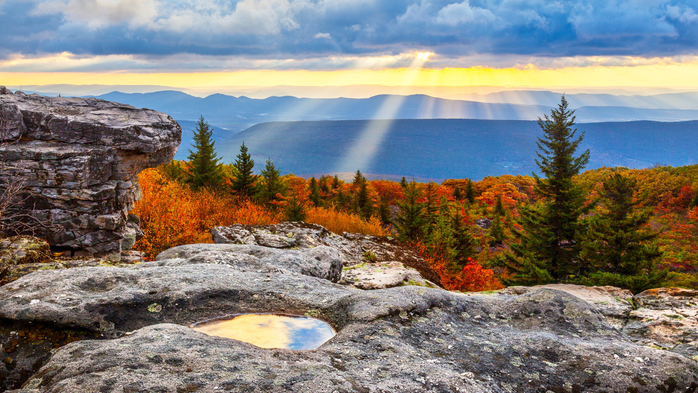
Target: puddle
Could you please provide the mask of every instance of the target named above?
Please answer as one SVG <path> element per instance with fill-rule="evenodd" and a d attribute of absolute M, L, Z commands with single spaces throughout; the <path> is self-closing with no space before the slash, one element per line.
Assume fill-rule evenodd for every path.
<path fill-rule="evenodd" d="M 298 350 L 309 350 L 317 348 L 336 334 L 333 328 L 324 321 L 309 317 L 268 314 L 245 314 L 229 319 L 213 321 L 194 325 L 193 329 L 208 335 L 229 338 L 250 343 L 261 348 L 280 348 Z"/>

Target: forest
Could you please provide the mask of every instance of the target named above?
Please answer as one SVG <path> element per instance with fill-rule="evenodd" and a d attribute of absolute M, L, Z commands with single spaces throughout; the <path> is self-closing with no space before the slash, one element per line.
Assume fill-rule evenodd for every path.
<path fill-rule="evenodd" d="M 592 152 L 576 151 L 584 132 L 575 132 L 573 111 L 568 111 L 564 96 L 560 106 L 538 122 L 545 134 L 538 142 L 538 175 L 485 177 L 481 180 L 457 179 L 425 183 L 403 178 L 400 182 L 384 180 L 367 180 L 359 170 L 350 183 L 329 175 L 307 179 L 290 174 L 282 175 L 270 159 L 259 170 L 244 142 L 233 164 L 222 164 L 216 153 L 211 129 L 203 118 L 199 120 L 187 161 L 177 161 L 139 174 L 143 196 L 132 212 L 140 217 L 144 236 L 134 246 L 152 259 L 163 250 L 181 244 L 212 242 L 210 231 L 212 227 L 237 223 L 263 225 L 287 221 L 302 221 L 319 224 L 334 232 L 350 232 L 395 237 L 419 253 L 440 276 L 444 286 L 449 290 L 468 291 L 494 290 L 511 285 L 533 285 L 555 282 L 619 286 L 636 292 L 655 287 L 698 288 L 696 249 L 698 244 L 698 165 L 679 167 L 657 165 L 646 169 L 632 169 L 621 167 L 583 170 Z"/>

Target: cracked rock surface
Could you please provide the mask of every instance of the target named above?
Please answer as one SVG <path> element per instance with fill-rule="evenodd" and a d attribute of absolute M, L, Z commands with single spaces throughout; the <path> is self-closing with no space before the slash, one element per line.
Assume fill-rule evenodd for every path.
<path fill-rule="evenodd" d="M 21 205 L 15 207 L 19 213 L 31 214 L 35 219 L 60 226 L 61 230 L 55 231 L 39 228 L 35 235 L 47 239 L 52 247 L 75 250 L 83 250 L 96 255 L 112 255 L 112 259 L 118 259 L 121 251 L 130 249 L 140 234 L 137 218 L 128 215 L 140 193 L 136 176 L 142 170 L 168 162 L 173 158 L 181 141 L 181 128 L 171 117 L 162 113 L 92 98 L 56 98 L 14 93 L 0 86 L 0 163 L 5 169 L 0 174 L 0 185 L 10 177 L 18 176 L 24 179 L 27 193 Z"/>
<path fill-rule="evenodd" d="M 495 294 L 459 294 L 432 287 L 406 286 L 365 291 L 330 281 L 341 259 L 326 246 L 295 250 L 249 245 L 216 244 L 186 246 L 165 251 L 155 262 L 119 267 L 88 267 L 34 272 L 0 288 L 0 321 L 15 324 L 47 324 L 58 330 L 98 335 L 100 340 L 82 340 L 63 345 L 22 384 L 23 392 L 265 392 L 660 392 L 698 390 L 698 362 L 684 355 L 637 344 L 608 321 L 608 317 L 620 313 L 625 298 L 610 288 L 590 289 L 562 286 L 515 288 Z M 332 325 L 338 334 L 316 350 L 262 349 L 240 341 L 209 336 L 188 328 L 193 323 L 225 315 L 243 313 L 276 313 L 318 316 Z M 332 269 L 314 270 L 315 256 L 325 256 Z M 619 297 L 618 304 L 603 303 Z"/>

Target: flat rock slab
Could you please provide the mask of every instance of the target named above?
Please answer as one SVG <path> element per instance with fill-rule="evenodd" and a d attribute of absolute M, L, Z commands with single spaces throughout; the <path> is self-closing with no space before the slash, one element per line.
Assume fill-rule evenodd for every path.
<path fill-rule="evenodd" d="M 216 227 L 212 229 L 212 236 L 215 243 L 226 244 L 241 244 L 256 245 L 279 248 L 290 248 L 301 249 L 325 246 L 336 249 L 340 253 L 344 267 L 349 267 L 364 263 L 399 262 L 408 267 L 416 269 L 423 278 L 441 286 L 440 276 L 417 253 L 390 237 L 384 236 L 377 236 L 349 233 L 336 234 L 331 232 L 319 225 L 300 222 L 285 222 L 280 224 L 263 226 L 245 225 L 237 224 L 225 227 Z"/>
<path fill-rule="evenodd" d="M 239 270 L 229 264 L 208 264 L 148 265 L 137 268 L 98 267 L 34 272 L 0 288 L 0 317 L 6 320 L 44 322 L 96 332 L 116 339 L 79 341 L 62 347 L 23 387 L 41 392 L 227 391 L 316 392 L 495 392 L 524 391 L 583 392 L 620 391 L 695 391 L 698 387 L 698 363 L 681 355 L 634 344 L 608 322 L 595 306 L 564 291 L 538 287 L 523 294 L 467 295 L 436 289 L 408 286 L 362 292 L 327 280 L 289 272 L 272 274 Z M 206 336 L 187 328 L 189 324 L 217 316 L 252 312 L 306 314 L 323 318 L 339 332 L 316 351 L 262 349 L 234 340 Z"/>

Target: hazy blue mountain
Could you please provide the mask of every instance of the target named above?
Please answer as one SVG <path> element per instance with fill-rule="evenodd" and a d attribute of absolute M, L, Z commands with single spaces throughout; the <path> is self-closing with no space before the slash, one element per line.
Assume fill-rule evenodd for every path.
<path fill-rule="evenodd" d="M 437 119 L 433 120 L 397 120 L 390 122 L 349 121 L 277 122 L 258 124 L 217 144 L 217 149 L 226 162 L 232 162 L 243 140 L 256 161 L 261 164 L 270 156 L 283 173 L 312 174 L 347 172 L 346 168 L 339 169 L 343 158 L 368 127 L 387 127 L 388 131 L 373 160 L 366 168 L 353 168 L 368 173 L 435 179 L 454 178 L 480 179 L 484 177 L 506 174 L 531 174 L 536 168 L 535 162 L 536 140 L 542 133 L 536 121 L 470 120 Z M 578 130 L 587 134 L 581 148 L 592 150 L 589 169 L 605 166 L 648 167 L 658 163 L 676 166 L 698 164 L 698 121 L 676 122 L 635 121 L 578 124 Z"/>
<path fill-rule="evenodd" d="M 177 91 L 162 91 L 150 93 L 127 93 L 113 92 L 98 97 L 108 100 L 125 103 L 141 108 L 151 108 L 168 114 L 178 121 L 195 121 L 202 115 L 211 123 L 232 134 L 246 129 L 256 124 L 273 121 L 323 120 L 364 120 L 378 118 L 421 119 L 445 119 L 462 118 L 467 119 L 534 120 L 546 113 L 559 103 L 560 95 L 552 92 L 505 92 L 509 98 L 516 93 L 524 97 L 531 93 L 530 99 L 523 98 L 519 101 L 532 105 L 505 103 L 487 103 L 436 98 L 424 95 L 399 96 L 380 95 L 364 99 L 337 98 L 333 99 L 316 99 L 289 97 L 271 97 L 264 99 L 254 99 L 217 94 L 202 98 L 193 96 Z M 577 111 L 578 121 L 590 122 L 603 121 L 652 120 L 665 121 L 698 120 L 698 109 L 640 108 L 620 105 L 624 98 L 608 95 L 594 95 L 594 99 L 582 101 L 595 106 L 580 106 Z M 570 95 L 570 100 L 581 102 L 578 98 L 584 95 Z M 389 106 L 400 108 L 393 111 L 384 111 Z"/>
<path fill-rule="evenodd" d="M 611 107 L 623 107 L 657 109 L 698 109 L 698 92 L 687 92 L 683 93 L 669 93 L 650 95 L 613 94 L 601 93 L 578 93 L 565 95 L 571 108 L 610 106 Z M 507 91 L 485 94 L 464 94 L 455 96 L 451 98 L 492 103 L 504 103 L 524 105 L 533 105 L 556 106 L 560 100 L 560 93 L 545 91 L 521 90 L 517 91 Z"/>

